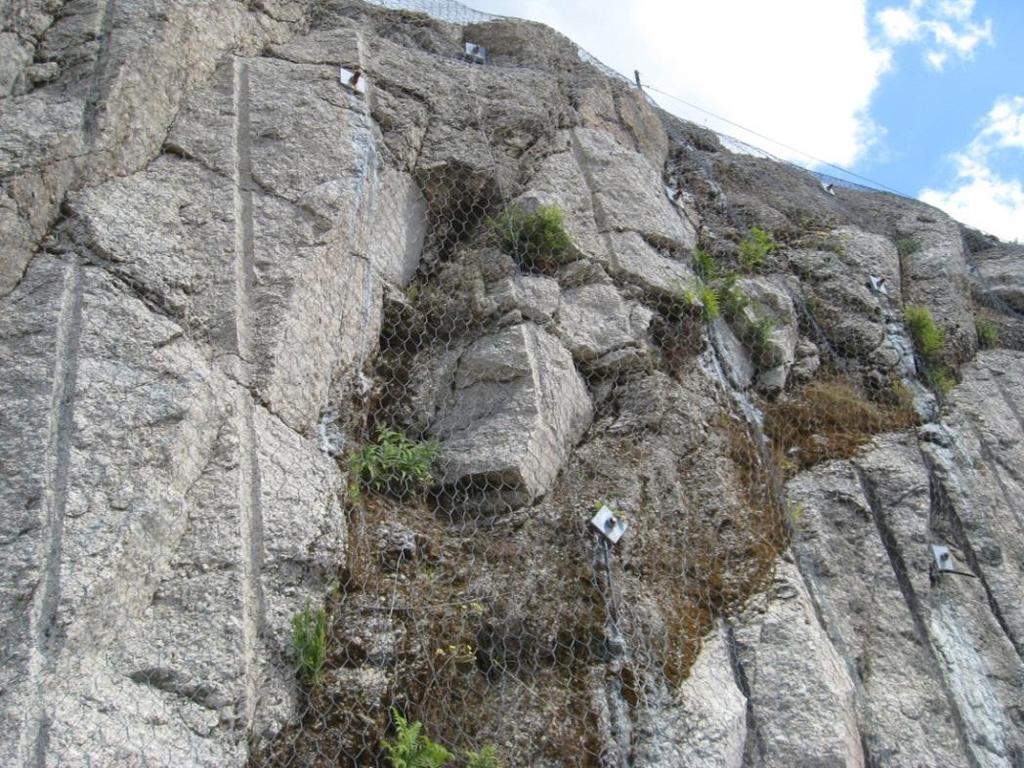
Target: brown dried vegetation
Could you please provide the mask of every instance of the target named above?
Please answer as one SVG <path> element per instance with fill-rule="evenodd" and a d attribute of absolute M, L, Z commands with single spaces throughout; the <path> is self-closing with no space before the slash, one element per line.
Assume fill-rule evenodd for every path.
<path fill-rule="evenodd" d="M 766 432 L 772 441 L 778 462 L 789 476 L 823 461 L 848 458 L 879 433 L 913 427 L 919 425 L 919 418 L 905 397 L 885 398 L 891 402 L 874 402 L 869 400 L 863 389 L 850 379 L 842 376 L 833 376 L 812 381 L 802 388 L 775 402 L 763 404 Z"/>

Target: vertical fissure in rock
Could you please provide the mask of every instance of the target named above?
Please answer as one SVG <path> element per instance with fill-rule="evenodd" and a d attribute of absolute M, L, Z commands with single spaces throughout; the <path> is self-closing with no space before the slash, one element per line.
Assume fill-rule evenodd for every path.
<path fill-rule="evenodd" d="M 248 63 L 236 58 L 234 62 L 234 82 L 233 86 L 235 119 L 234 146 L 235 276 L 234 351 L 238 358 L 235 374 L 238 381 L 244 384 L 249 384 L 246 366 L 250 357 L 252 340 L 250 325 L 252 306 L 252 292 L 254 281 L 254 246 L 253 191 L 251 156 L 250 106 L 250 80 Z"/>
<path fill-rule="evenodd" d="M 922 459 L 928 471 L 931 508 L 931 513 L 934 519 L 941 520 L 949 525 L 957 546 L 963 554 L 971 571 L 977 578 L 984 591 L 989 608 L 999 626 L 1020 658 L 1024 661 L 1024 650 L 1008 624 L 989 584 L 973 546 L 966 532 L 961 518 L 957 512 L 946 490 L 938 469 L 928 455 L 922 452 Z"/>
<path fill-rule="evenodd" d="M 945 665 L 938 657 L 925 624 L 923 610 L 911 583 L 907 568 L 899 549 L 895 535 L 886 521 L 874 487 L 863 468 L 853 464 L 864 496 L 867 501 L 877 530 L 911 617 L 918 640 L 932 662 L 932 669 L 939 670 L 938 675 L 951 712 L 953 712 L 958 734 L 963 750 L 972 768 L 981 768 L 969 738 L 968 729 L 956 697 L 950 689 L 944 673 Z"/>
<path fill-rule="evenodd" d="M 52 661 L 58 645 L 56 621 L 60 593 L 61 563 L 73 421 L 82 310 L 82 270 L 76 256 L 72 256 L 64 271 L 64 283 L 56 343 L 52 390 L 45 461 L 43 505 L 44 547 L 43 558 L 44 568 L 31 610 L 32 643 L 28 671 L 29 685 L 33 695 L 32 710 L 24 720 L 24 730 L 20 738 L 22 755 L 26 757 L 25 764 L 43 765 L 47 734 L 43 700 L 44 676 Z"/>
<path fill-rule="evenodd" d="M 99 129 L 103 98 L 104 84 L 107 78 L 110 46 L 113 30 L 116 7 L 116 0 L 98 0 L 97 17 L 95 36 L 98 41 L 96 56 L 83 115 L 83 129 L 88 147 L 92 147 Z"/>
<path fill-rule="evenodd" d="M 995 385 L 1008 410 L 1013 414 L 1017 422 L 1019 429 L 1024 433 L 1024 418 L 1015 401 L 1006 391 L 1005 386 L 1001 378 L 997 376 L 994 380 Z"/>
<path fill-rule="evenodd" d="M 252 294 L 254 279 L 253 206 L 250 140 L 250 86 L 248 64 L 235 58 L 234 65 L 235 153 L 235 260 L 234 313 L 235 375 L 240 385 L 236 397 L 235 420 L 239 438 L 238 501 L 242 560 L 242 636 L 245 670 L 244 711 L 247 726 L 253 723 L 260 681 L 258 648 L 264 616 L 261 580 L 262 552 L 263 548 L 260 475 L 254 419 L 254 405 L 249 391 L 245 385 L 250 383 L 251 337 L 250 325 L 253 308 Z"/>
<path fill-rule="evenodd" d="M 733 627 L 727 622 L 723 622 L 722 627 L 731 670 L 735 684 L 744 697 L 745 707 L 746 732 L 743 750 L 743 767 L 748 768 L 760 764 L 764 755 L 764 747 L 757 720 L 752 699 L 750 685 L 744 668 L 740 659 L 740 654 Z"/>

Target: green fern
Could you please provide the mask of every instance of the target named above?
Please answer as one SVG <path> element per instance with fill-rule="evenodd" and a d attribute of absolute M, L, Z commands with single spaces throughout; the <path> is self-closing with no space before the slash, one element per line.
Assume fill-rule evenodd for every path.
<path fill-rule="evenodd" d="M 720 303 L 719 290 L 714 286 L 705 284 L 700 286 L 699 293 L 699 297 L 702 308 L 702 315 L 704 320 L 709 322 L 720 316 Z"/>
<path fill-rule="evenodd" d="M 504 768 L 504 763 L 499 757 L 497 750 L 493 745 L 487 744 L 478 751 L 467 753 L 467 768 Z"/>
<path fill-rule="evenodd" d="M 726 318 L 732 320 L 740 315 L 750 303 L 749 298 L 737 283 L 736 274 L 730 274 L 725 277 L 719 290 L 721 308 Z"/>
<path fill-rule="evenodd" d="M 771 234 L 758 227 L 753 227 L 747 236 L 740 244 L 740 261 L 749 272 L 762 267 L 767 257 L 776 250 L 777 245 Z"/>
<path fill-rule="evenodd" d="M 758 316 L 748 331 L 747 339 L 752 358 L 756 365 L 760 368 L 772 367 L 776 362 L 771 344 L 771 337 L 776 325 L 770 317 Z"/>
<path fill-rule="evenodd" d="M 703 282 L 709 282 L 717 278 L 717 265 L 713 256 L 707 251 L 701 248 L 697 248 L 694 255 L 694 266 L 696 274 Z"/>
<path fill-rule="evenodd" d="M 383 739 L 381 745 L 386 753 L 392 768 L 442 768 L 453 756 L 446 748 L 432 741 L 422 733 L 423 725 L 418 721 L 411 724 L 393 707 L 392 716 L 395 723 L 395 739 Z"/>
<path fill-rule="evenodd" d="M 706 284 L 698 280 L 694 286 L 682 289 L 682 300 L 686 310 L 694 315 L 699 312 L 704 321 L 709 322 L 718 317 L 720 313 L 720 306 L 719 291 L 715 286 Z"/>

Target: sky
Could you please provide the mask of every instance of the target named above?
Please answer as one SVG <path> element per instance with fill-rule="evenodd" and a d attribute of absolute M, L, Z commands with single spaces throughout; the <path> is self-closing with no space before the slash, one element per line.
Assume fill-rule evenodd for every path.
<path fill-rule="evenodd" d="M 880 184 L 942 208 L 960 221 L 1006 240 L 1024 240 L 1024 0 L 479 0 L 468 3 L 482 11 L 537 20 L 555 27 L 612 68 L 630 76 L 637 69 L 648 91 L 665 109 L 808 167 L 835 172 L 823 163 L 833 163 Z"/>

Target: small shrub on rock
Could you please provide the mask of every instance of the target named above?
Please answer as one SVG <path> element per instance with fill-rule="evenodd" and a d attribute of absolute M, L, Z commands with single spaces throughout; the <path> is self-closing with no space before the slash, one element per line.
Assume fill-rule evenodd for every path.
<path fill-rule="evenodd" d="M 906 258 L 920 250 L 920 243 L 915 239 L 908 237 L 905 237 L 896 239 L 895 244 L 900 258 Z"/>
<path fill-rule="evenodd" d="M 514 258 L 524 269 L 551 272 L 561 265 L 571 260 L 571 241 L 564 227 L 564 213 L 556 206 L 540 206 L 533 214 L 516 207 L 509 208 L 492 223 L 503 250 Z"/>
<path fill-rule="evenodd" d="M 956 384 L 956 379 L 952 371 L 944 360 L 946 338 L 944 330 L 936 324 L 930 310 L 923 306 L 911 306 L 906 308 L 904 314 L 906 323 L 914 344 L 915 350 L 922 364 L 923 372 L 934 390 L 943 395 L 948 394 Z"/>
<path fill-rule="evenodd" d="M 504 763 L 500 758 L 496 748 L 492 745 L 486 745 L 478 751 L 472 751 L 467 754 L 467 768 L 504 768 Z"/>
<path fill-rule="evenodd" d="M 396 430 L 382 427 L 377 430 L 376 439 L 353 453 L 349 461 L 352 484 L 357 492 L 362 490 L 389 494 L 398 498 L 405 498 L 420 492 L 432 481 L 431 466 L 438 453 L 439 447 L 437 441 L 414 442 Z"/>

